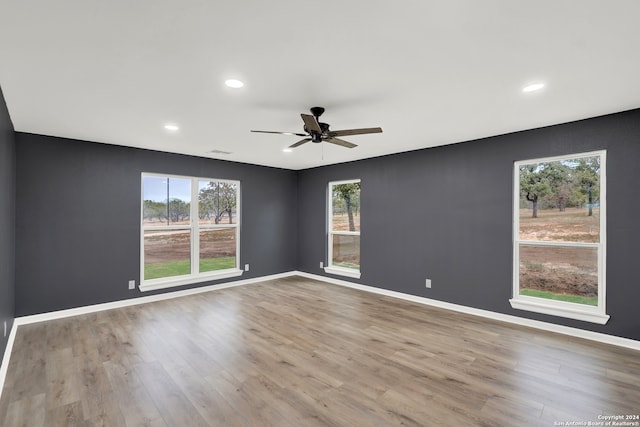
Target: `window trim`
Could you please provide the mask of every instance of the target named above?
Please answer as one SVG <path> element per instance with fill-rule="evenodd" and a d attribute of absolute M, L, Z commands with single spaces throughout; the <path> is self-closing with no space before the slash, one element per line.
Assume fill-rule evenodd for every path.
<path fill-rule="evenodd" d="M 140 280 L 139 288 L 141 292 L 212 281 L 240 276 L 244 273 L 240 268 L 241 204 L 241 182 L 236 180 L 188 176 L 158 173 L 142 172 L 141 176 L 140 217 Z M 190 225 L 170 225 L 162 227 L 144 227 L 144 177 L 189 179 L 191 183 Z M 149 230 L 157 230 L 160 229 L 191 230 L 190 259 L 191 270 L 190 274 L 170 277 L 146 280 L 144 278 L 144 231 Z M 210 181 L 235 184 L 237 188 L 236 195 L 236 224 L 199 224 L 199 204 L 192 201 L 198 201 L 199 181 Z M 200 230 L 219 229 L 226 229 L 235 227 L 236 246 L 235 267 L 231 268 L 200 273 L 196 271 L 199 265 L 200 235 Z"/>
<path fill-rule="evenodd" d="M 359 279 L 361 276 L 361 264 L 358 270 L 342 267 L 332 265 L 333 255 L 333 237 L 335 234 L 342 235 L 361 235 L 361 231 L 333 231 L 333 207 L 332 190 L 333 186 L 342 184 L 361 183 L 362 179 L 348 179 L 350 180 L 330 181 L 327 186 L 327 210 L 327 263 L 324 269 L 325 273 L 344 276 Z"/>
<path fill-rule="evenodd" d="M 595 151 L 541 158 L 515 161 L 513 171 L 513 228 L 512 232 L 513 252 L 513 280 L 512 297 L 509 301 L 512 308 L 600 324 L 606 324 L 610 317 L 606 312 L 606 150 Z M 599 242 L 595 243 L 577 242 L 559 242 L 520 240 L 520 222 L 519 218 L 520 204 L 520 176 L 519 171 L 521 166 L 536 163 L 542 163 L 591 157 L 600 156 L 600 217 Z M 520 294 L 519 276 L 520 264 L 519 250 L 521 245 L 542 246 L 585 247 L 597 248 L 598 278 L 598 305 L 594 307 L 583 304 L 539 298 Z"/>

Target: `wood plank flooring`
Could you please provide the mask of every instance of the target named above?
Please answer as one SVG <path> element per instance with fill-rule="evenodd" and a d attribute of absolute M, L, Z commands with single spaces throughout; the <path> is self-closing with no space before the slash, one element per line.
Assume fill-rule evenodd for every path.
<path fill-rule="evenodd" d="M 0 426 L 72 426 L 473 426 L 552 425 L 563 422 L 597 422 L 599 415 L 640 415 L 640 352 L 629 350 L 498 322 L 297 277 L 292 277 L 174 299 L 19 327 L 0 404 Z"/>

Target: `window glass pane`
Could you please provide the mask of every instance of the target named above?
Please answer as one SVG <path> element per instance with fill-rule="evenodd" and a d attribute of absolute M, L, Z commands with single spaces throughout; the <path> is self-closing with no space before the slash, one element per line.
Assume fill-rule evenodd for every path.
<path fill-rule="evenodd" d="M 236 228 L 218 228 L 200 231 L 200 260 L 199 262 L 200 272 L 212 271 L 232 268 L 236 267 Z"/>
<path fill-rule="evenodd" d="M 332 237 L 332 266 L 356 269 L 360 268 L 360 235 L 344 235 L 334 234 Z"/>
<path fill-rule="evenodd" d="M 589 247 L 571 247 L 519 245 L 520 265 L 519 279 L 520 295 L 524 295 L 583 304 L 598 306 L 598 249 Z"/>
<path fill-rule="evenodd" d="M 190 180 L 188 179 L 148 176 L 144 176 L 143 181 L 143 223 L 144 227 L 153 226 L 180 225 L 189 225 L 190 197 Z"/>
<path fill-rule="evenodd" d="M 332 186 L 332 231 L 360 231 L 360 191 L 361 185 L 359 181 L 354 183 L 336 184 Z"/>
<path fill-rule="evenodd" d="M 198 184 L 199 212 L 199 224 L 237 224 L 237 184 L 233 183 L 213 181 L 205 181 L 201 180 Z"/>
<path fill-rule="evenodd" d="M 191 234 L 190 230 L 144 230 L 144 280 L 183 275 L 187 275 L 191 273 L 190 258 Z"/>
<path fill-rule="evenodd" d="M 143 179 L 143 226 L 164 226 L 168 225 L 168 212 L 167 208 L 168 188 L 168 181 L 166 177 L 161 177 L 145 176 Z"/>
<path fill-rule="evenodd" d="M 191 179 L 175 178 L 169 178 L 168 182 L 169 208 L 169 221 L 170 225 L 190 225 L 189 215 L 190 213 L 191 189 Z"/>
<path fill-rule="evenodd" d="M 572 242 L 585 242 L 598 243 L 600 238 L 600 156 L 576 158 L 550 162 L 535 163 L 519 166 L 520 183 L 519 236 L 520 240 Z"/>

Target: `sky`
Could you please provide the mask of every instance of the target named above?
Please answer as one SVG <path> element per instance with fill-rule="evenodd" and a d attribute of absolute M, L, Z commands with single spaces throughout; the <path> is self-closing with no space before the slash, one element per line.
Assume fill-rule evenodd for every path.
<path fill-rule="evenodd" d="M 155 176 L 143 176 L 143 187 L 144 195 L 143 200 L 151 200 L 157 202 L 165 202 L 167 198 L 167 177 Z M 191 199 L 191 178 L 178 178 L 170 177 L 169 180 L 169 198 L 172 199 L 177 198 L 187 203 L 189 203 Z M 204 188 L 209 184 L 210 180 L 198 180 L 198 190 Z"/>
<path fill-rule="evenodd" d="M 165 202 L 167 198 L 167 177 L 143 176 L 143 182 L 144 200 L 150 200 L 158 202 Z M 191 183 L 191 179 L 173 178 L 169 178 L 169 198 L 172 199 L 177 198 L 188 203 L 191 199 L 191 192 L 190 187 Z"/>

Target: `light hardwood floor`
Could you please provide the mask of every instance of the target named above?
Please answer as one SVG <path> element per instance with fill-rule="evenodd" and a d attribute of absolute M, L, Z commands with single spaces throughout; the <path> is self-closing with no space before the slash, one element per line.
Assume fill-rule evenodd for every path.
<path fill-rule="evenodd" d="M 19 327 L 0 404 L 0 425 L 5 426 L 241 426 L 507 426 L 552 425 L 565 421 L 596 422 L 599 415 L 640 415 L 640 352 L 629 350 L 484 319 L 302 278 L 294 277 Z"/>

